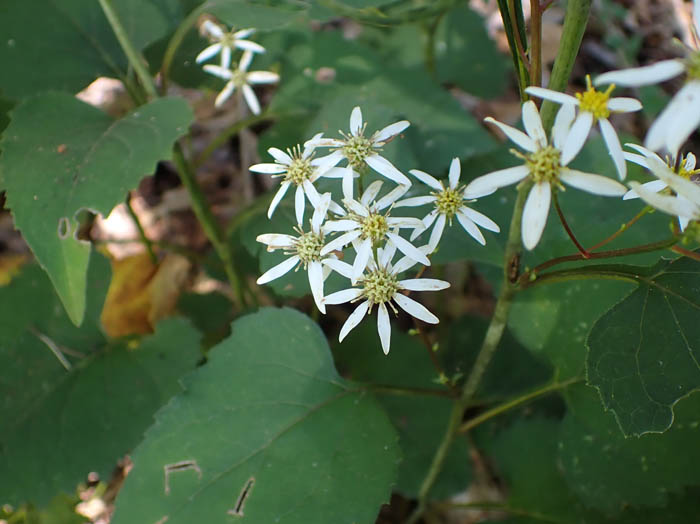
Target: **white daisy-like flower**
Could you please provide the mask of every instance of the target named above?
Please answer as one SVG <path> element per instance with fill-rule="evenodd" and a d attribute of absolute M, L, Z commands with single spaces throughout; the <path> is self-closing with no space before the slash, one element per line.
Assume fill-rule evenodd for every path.
<path fill-rule="evenodd" d="M 606 91 L 598 91 L 592 86 L 590 76 L 586 76 L 587 89 L 582 93 L 577 93 L 573 96 L 563 93 L 539 87 L 528 87 L 525 91 L 531 95 L 564 105 L 568 104 L 577 106 L 579 110 L 578 114 L 572 126 L 566 141 L 562 148 L 562 161 L 565 165 L 578 154 L 585 142 L 593 125 L 597 122 L 601 133 L 614 163 L 621 181 L 626 177 L 626 165 L 623 152 L 616 131 L 608 119 L 611 113 L 624 113 L 642 110 L 642 104 L 634 98 L 620 97 L 609 98 L 616 85 L 611 84 Z"/>
<path fill-rule="evenodd" d="M 450 165 L 448 178 L 449 186 L 445 187 L 442 183 L 429 174 L 419 170 L 410 170 L 411 174 L 434 190 L 430 195 L 413 197 L 398 201 L 394 207 L 412 207 L 433 204 L 435 208 L 422 219 L 423 227 L 415 229 L 410 238 L 411 242 L 423 232 L 434 224 L 428 244 L 430 254 L 437 248 L 447 223 L 450 225 L 455 216 L 466 232 L 483 246 L 486 242 L 478 226 L 494 232 L 500 232 L 499 226 L 489 218 L 481 213 L 465 205 L 464 187 L 459 185 L 461 170 L 459 158 L 454 158 Z"/>
<path fill-rule="evenodd" d="M 643 154 L 626 153 L 627 159 L 649 169 L 658 179 L 641 185 L 635 182 L 631 183 L 632 189 L 622 197 L 626 200 L 640 197 L 653 207 L 670 214 L 677 216 L 681 231 L 685 230 L 689 222 L 700 218 L 700 178 L 700 169 L 696 169 L 696 158 L 691 152 L 677 164 L 663 161 L 659 156 L 643 147 L 632 144 L 625 144 Z"/>
<path fill-rule="evenodd" d="M 232 51 L 237 48 L 246 51 L 261 53 L 265 53 L 265 48 L 254 42 L 245 39 L 254 33 L 255 29 L 250 28 L 237 31 L 228 31 L 210 20 L 206 20 L 202 25 L 202 30 L 210 39 L 213 43 L 198 54 L 196 58 L 196 63 L 201 63 L 206 61 L 220 53 L 221 57 L 220 66 L 227 70 L 230 66 L 231 62 Z"/>
<path fill-rule="evenodd" d="M 676 156 L 681 146 L 700 123 L 700 49 L 687 49 L 686 58 L 665 60 L 646 66 L 605 73 L 597 77 L 594 82 L 597 86 L 611 83 L 626 87 L 636 87 L 661 83 L 685 73 L 686 81 L 684 85 L 675 95 L 651 126 L 645 139 L 645 147 L 655 151 L 666 149 L 671 155 Z M 696 35 L 700 36 L 700 0 L 694 0 L 693 13 L 693 22 Z"/>
<path fill-rule="evenodd" d="M 242 56 L 238 66 L 233 70 L 220 66 L 207 64 L 202 68 L 207 72 L 228 81 L 223 90 L 220 92 L 215 101 L 215 106 L 220 107 L 233 93 L 237 88 L 241 90 L 246 101 L 251 111 L 255 114 L 260 114 L 261 110 L 260 104 L 251 86 L 259 84 L 271 84 L 279 82 L 279 75 L 275 73 L 266 71 L 248 71 L 253 55 L 252 51 L 245 51 Z"/>
<path fill-rule="evenodd" d="M 320 147 L 331 147 L 337 149 L 326 158 L 334 167 L 345 158 L 351 171 L 358 171 L 366 165 L 381 175 L 401 185 L 411 186 L 411 181 L 390 162 L 379 154 L 383 146 L 409 127 L 410 123 L 405 120 L 391 124 L 378 131 L 374 132 L 370 137 L 365 137 L 366 124 L 363 120 L 360 107 L 356 107 L 351 111 L 350 124 L 350 135 L 341 132 L 343 139 L 321 138 L 313 139 L 305 144 Z M 350 184 L 353 180 L 349 178 L 343 184 Z"/>
<path fill-rule="evenodd" d="M 378 249 L 378 260 L 371 258 L 366 270 L 355 287 L 333 293 L 324 298 L 324 304 L 338 304 L 361 301 L 342 327 L 339 336 L 339 341 L 342 342 L 349 332 L 359 324 L 366 314 L 371 313 L 373 307 L 377 305 L 377 326 L 383 352 L 387 355 L 390 349 L 391 328 L 387 304 L 396 315 L 395 304 L 412 316 L 427 323 L 434 324 L 439 323 L 439 319 L 421 304 L 402 293 L 402 291 L 436 291 L 448 288 L 450 284 L 442 280 L 422 278 L 399 280 L 398 275 L 416 263 L 406 256 L 392 266 L 391 261 L 397 248 L 389 241 L 384 249 Z M 345 265 L 344 273 L 350 271 L 348 264 L 338 260 L 335 265 L 339 268 Z"/>
<path fill-rule="evenodd" d="M 319 177 L 340 178 L 345 174 L 341 169 L 332 169 L 324 158 L 313 159 L 314 146 L 305 146 L 303 150 L 297 145 L 286 152 L 274 147 L 268 148 L 268 153 L 275 159 L 276 163 L 266 163 L 256 164 L 250 167 L 250 171 L 266 174 L 270 174 L 274 177 L 283 177 L 282 182 L 269 207 L 267 215 L 270 219 L 275 210 L 291 185 L 296 185 L 295 202 L 295 211 L 298 226 L 303 223 L 306 198 L 315 207 L 319 201 L 319 195 L 313 184 Z M 342 208 L 335 203 L 330 201 L 330 211 L 337 213 L 343 213 Z M 316 137 L 323 136 L 319 133 Z"/>
<path fill-rule="evenodd" d="M 299 227 L 294 227 L 299 236 L 280 234 L 263 234 L 258 236 L 256 240 L 267 245 L 267 252 L 282 249 L 289 258 L 271 268 L 258 278 L 257 285 L 263 285 L 284 275 L 294 268 L 298 269 L 302 265 L 307 272 L 310 288 L 316 305 L 321 312 L 325 314 L 325 306 L 323 302 L 324 282 L 333 267 L 327 263 L 335 258 L 331 253 L 321 254 L 324 243 L 324 233 L 321 227 L 327 213 L 331 196 L 329 192 L 321 196 L 313 214 L 310 231 L 305 232 Z"/>
<path fill-rule="evenodd" d="M 603 176 L 580 171 L 565 167 L 570 160 L 563 162 L 562 149 L 568 137 L 574 117 L 574 106 L 567 104 L 562 106 L 557 115 L 552 131 L 553 145 L 549 145 L 536 105 L 531 100 L 522 105 L 522 119 L 527 135 L 519 130 L 488 117 L 484 120 L 496 125 L 514 142 L 527 153 L 523 154 L 514 151 L 515 155 L 525 160 L 523 165 L 500 170 L 478 177 L 468 184 L 464 193 L 466 198 L 474 198 L 492 193 L 499 188 L 519 182 L 529 177 L 533 184 L 525 203 L 522 218 L 522 241 L 527 250 L 531 250 L 536 246 L 540 239 L 545 227 L 549 211 L 552 190 L 564 189 L 562 183 L 595 194 L 605 196 L 622 196 L 627 190 L 625 186 L 614 180 Z"/>
<path fill-rule="evenodd" d="M 352 243 L 356 251 L 351 280 L 356 281 L 362 274 L 370 260 L 374 248 L 378 248 L 383 242 L 390 241 L 404 254 L 417 262 L 429 266 L 430 262 L 425 253 L 398 234 L 400 228 L 420 228 L 424 225 L 421 220 L 411 217 L 390 217 L 390 206 L 407 191 L 407 187 L 400 185 L 376 201 L 374 201 L 384 183 L 379 180 L 372 183 L 364 192 L 359 201 L 352 198 L 344 198 L 343 203 L 348 213 L 340 219 L 326 222 L 323 227 L 324 233 L 341 232 L 342 234 L 330 242 L 320 252 L 326 254 Z"/>

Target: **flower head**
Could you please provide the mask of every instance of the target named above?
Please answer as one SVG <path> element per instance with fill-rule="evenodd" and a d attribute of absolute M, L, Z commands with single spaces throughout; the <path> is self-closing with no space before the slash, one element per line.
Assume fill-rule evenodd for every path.
<path fill-rule="evenodd" d="M 341 342 L 354 327 L 377 305 L 377 326 L 383 352 L 387 355 L 390 349 L 391 328 L 388 307 L 396 314 L 395 304 L 412 316 L 427 323 L 435 324 L 439 323 L 439 319 L 419 303 L 405 295 L 402 291 L 436 291 L 448 288 L 450 283 L 440 280 L 423 278 L 399 280 L 398 275 L 416 263 L 404 257 L 393 267 L 391 261 L 397 249 L 390 241 L 383 249 L 378 250 L 378 259 L 372 257 L 361 277 L 357 282 L 357 286 L 330 294 L 324 300 L 324 304 L 337 304 L 360 301 L 360 303 L 342 326 L 339 338 Z"/>
<path fill-rule="evenodd" d="M 583 93 L 576 93 L 575 97 L 567 94 L 538 87 L 530 87 L 525 90 L 528 94 L 564 105 L 566 104 L 578 106 L 579 112 L 562 147 L 562 161 L 566 164 L 576 156 L 583 146 L 593 124 L 598 123 L 601 133 L 621 179 L 626 178 L 626 165 L 619 139 L 613 127 L 608 119 L 611 113 L 626 113 L 640 110 L 642 106 L 638 100 L 632 98 L 618 97 L 611 98 L 610 95 L 615 86 L 612 83 L 606 91 L 598 91 L 591 84 L 590 76 L 586 76 L 587 88 Z"/>
<path fill-rule="evenodd" d="M 478 226 L 496 232 L 500 231 L 499 226 L 489 218 L 465 205 L 465 201 L 464 186 L 459 185 L 461 170 L 459 158 L 454 158 L 450 165 L 447 188 L 443 183 L 427 173 L 417 170 L 411 170 L 410 173 L 434 190 L 427 196 L 419 196 L 406 199 L 397 202 L 395 207 L 412 206 L 419 206 L 433 203 L 434 209 L 422 219 L 423 227 L 415 229 L 410 238 L 411 241 L 434 224 L 428 244 L 431 253 L 437 248 L 446 225 L 452 223 L 453 218 L 456 218 L 468 234 L 481 244 L 485 246 L 485 240 Z"/>
<path fill-rule="evenodd" d="M 626 191 L 625 186 L 607 177 L 583 172 L 566 167 L 573 158 L 563 158 L 562 149 L 567 140 L 574 117 L 574 107 L 569 104 L 563 105 L 557 115 L 552 131 L 553 145 L 548 143 L 535 102 L 529 101 L 522 105 L 522 119 L 527 134 L 489 117 L 485 120 L 497 126 L 526 153 L 513 152 L 524 161 L 523 165 L 500 170 L 478 177 L 468 184 L 464 192 L 465 198 L 475 198 L 492 193 L 498 188 L 513 184 L 527 178 L 533 183 L 524 206 L 522 220 L 522 240 L 525 247 L 530 250 L 536 246 L 540 239 L 547 221 L 552 190 L 564 190 L 564 184 L 595 194 L 606 196 L 622 196 Z"/>
<path fill-rule="evenodd" d="M 248 71 L 253 55 L 252 51 L 245 51 L 242 56 L 238 66 L 232 70 L 222 66 L 211 65 L 207 64 L 202 68 L 207 72 L 228 81 L 215 100 L 215 106 L 220 107 L 233 93 L 236 89 L 240 89 L 251 111 L 257 115 L 261 112 L 260 104 L 251 85 L 262 84 L 270 84 L 279 82 L 279 77 L 276 73 L 264 71 Z"/>
<path fill-rule="evenodd" d="M 203 62 L 221 53 L 221 59 L 220 66 L 225 69 L 230 68 L 232 51 L 237 48 L 246 51 L 264 53 L 265 49 L 260 45 L 254 42 L 244 39 L 254 33 L 256 29 L 244 29 L 237 31 L 228 31 L 210 20 L 206 20 L 202 25 L 202 30 L 204 34 L 208 36 L 213 43 L 198 54 L 196 58 L 197 63 Z"/>
<path fill-rule="evenodd" d="M 349 172 L 359 171 L 365 164 L 381 175 L 399 184 L 408 186 L 412 185 L 410 180 L 391 163 L 379 154 L 383 146 L 394 138 L 408 127 L 410 123 L 404 120 L 395 123 L 375 132 L 370 136 L 365 136 L 366 124 L 363 120 L 360 107 L 355 107 L 352 111 L 350 119 L 350 133 L 346 134 L 341 131 L 342 139 L 320 138 L 309 141 L 306 145 L 313 145 L 319 147 L 331 147 L 336 149 L 327 157 L 329 162 L 334 166 L 344 159 L 348 162 Z"/>

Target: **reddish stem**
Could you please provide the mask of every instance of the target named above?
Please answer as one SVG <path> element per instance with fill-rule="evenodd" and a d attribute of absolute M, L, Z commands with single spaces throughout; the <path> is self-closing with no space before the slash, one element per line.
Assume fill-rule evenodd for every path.
<path fill-rule="evenodd" d="M 584 259 L 589 259 L 591 255 L 579 242 L 575 236 L 573 232 L 569 226 L 559 205 L 556 189 L 553 193 L 553 197 L 554 205 L 563 226 L 568 235 L 579 251 Z"/>

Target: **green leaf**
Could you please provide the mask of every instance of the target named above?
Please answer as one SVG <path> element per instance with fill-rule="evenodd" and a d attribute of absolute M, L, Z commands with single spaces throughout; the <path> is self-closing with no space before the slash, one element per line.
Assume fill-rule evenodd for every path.
<path fill-rule="evenodd" d="M 299 9 L 299 4 L 291 3 L 276 5 L 265 5 L 254 0 L 214 0 L 207 3 L 207 13 L 214 15 L 229 26 L 237 29 L 251 27 L 261 30 L 269 30 L 289 24 L 292 20 L 302 18 L 305 10 Z M 206 42 L 202 47 L 206 47 Z"/>
<path fill-rule="evenodd" d="M 44 273 L 31 265 L 3 291 L 1 305 L 3 320 L 21 327 L 21 332 L 0 337 L 0 364 L 5 371 L 0 382 L 0 393 L 2 412 L 0 430 L 0 461 L 3 465 L 3 474 L 0 478 L 0 501 L 16 504 L 29 499 L 43 506 L 57 491 L 70 491 L 93 470 L 107 478 L 118 459 L 133 448 L 151 422 L 153 413 L 179 389 L 178 379 L 185 371 L 193 368 L 199 356 L 197 332 L 181 319 L 171 319 L 160 323 L 155 334 L 144 338 L 137 344 L 111 344 L 91 325 L 77 331 L 64 313 Z M 106 286 L 107 264 L 103 259 L 91 277 L 92 295 L 90 305 L 98 316 Z M 60 352 L 70 371 L 64 368 L 52 351 Z"/>
<path fill-rule="evenodd" d="M 210 362 L 185 380 L 186 391 L 157 414 L 157 421 L 132 455 L 134 466 L 119 496 L 113 523 L 154 522 L 167 518 L 168 523 L 221 522 L 242 516 L 253 522 L 309 523 L 313 522 L 374 523 L 380 503 L 387 501 L 396 472 L 398 456 L 395 433 L 386 417 L 371 396 L 338 377 L 325 338 L 313 321 L 292 310 L 265 309 L 237 320 L 232 326 L 232 336 L 210 351 Z"/>
<path fill-rule="evenodd" d="M 698 321 L 700 313 L 700 263 L 689 258 L 681 258 L 673 262 L 663 261 L 635 278 L 640 286 L 601 317 L 594 325 L 587 340 L 589 351 L 587 361 L 588 382 L 598 388 L 605 408 L 613 411 L 624 435 L 640 435 L 650 432 L 663 432 L 673 424 L 673 406 L 677 401 L 700 387 L 700 325 Z"/>
<path fill-rule="evenodd" d="M 75 237 L 79 225 L 76 214 L 83 209 L 107 215 L 144 176 L 150 174 L 158 161 L 170 157 L 173 141 L 185 132 L 192 119 L 192 113 L 184 99 L 163 98 L 143 106 L 116 122 L 101 111 L 66 94 L 52 93 L 26 99 L 11 112 L 11 121 L 0 144 L 3 154 L 0 160 L 1 185 L 7 190 L 7 205 L 13 212 L 15 224 L 50 277 L 72 321 L 77 325 L 82 321 L 85 307 L 85 275 L 91 246 Z"/>
<path fill-rule="evenodd" d="M 617 514 L 628 506 L 647 507 L 662 507 L 667 505 L 670 494 L 681 492 L 685 486 L 700 486 L 700 470 L 693 466 L 700 463 L 700 448 L 697 444 L 700 434 L 700 395 L 693 395 L 679 403 L 676 409 L 677 422 L 664 434 L 648 434 L 638 438 L 626 438 L 621 434 L 612 414 L 604 412 L 593 389 L 582 385 L 569 389 L 567 397 L 570 408 L 563 422 L 560 432 L 559 457 L 570 489 L 575 492 L 584 504 L 611 515 Z"/>
<path fill-rule="evenodd" d="M 31 2 L 11 0 L 0 5 L 0 34 L 4 35 L 0 49 L 0 62 L 12 73 L 0 76 L 0 88 L 7 97 L 18 99 L 47 90 L 60 90 L 75 93 L 100 76 L 121 77 L 125 75 L 127 61 L 98 2 L 86 2 L 82 0 L 38 0 Z M 133 45 L 139 50 L 163 36 L 180 22 L 182 15 L 178 0 L 121 0 L 112 3 Z"/>

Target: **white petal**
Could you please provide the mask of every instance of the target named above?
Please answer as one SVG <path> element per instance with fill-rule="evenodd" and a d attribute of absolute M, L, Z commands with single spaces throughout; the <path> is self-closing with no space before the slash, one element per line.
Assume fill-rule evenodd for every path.
<path fill-rule="evenodd" d="M 357 251 L 355 259 L 353 263 L 353 276 L 351 280 L 353 283 L 361 277 L 366 267 L 372 252 L 372 243 L 370 239 L 366 239 L 361 241 L 357 247 Z"/>
<path fill-rule="evenodd" d="M 377 326 L 382 348 L 385 355 L 389 353 L 390 349 L 391 329 L 389 315 L 385 304 L 381 303 L 378 307 L 378 313 Z"/>
<path fill-rule="evenodd" d="M 236 48 L 246 51 L 250 51 L 256 53 L 264 53 L 266 52 L 265 48 L 258 43 L 246 40 L 236 40 L 234 44 Z"/>
<path fill-rule="evenodd" d="M 521 165 L 492 172 L 488 174 L 478 177 L 469 183 L 466 188 L 464 193 L 465 199 L 478 198 L 482 196 L 490 194 L 498 188 L 516 183 L 529 176 L 529 170 L 525 165 Z"/>
<path fill-rule="evenodd" d="M 666 164 L 650 158 L 649 165 L 652 171 L 658 178 L 662 180 L 677 193 L 687 199 L 700 206 L 700 186 L 694 182 L 679 176 L 670 170 Z"/>
<path fill-rule="evenodd" d="M 624 180 L 627 173 L 624 155 L 617 135 L 613 127 L 607 119 L 604 118 L 599 120 L 600 129 L 610 155 L 612 158 L 619 176 L 620 180 Z"/>
<path fill-rule="evenodd" d="M 423 223 L 420 219 L 413 217 L 388 217 L 387 222 L 390 227 L 407 228 L 413 228 L 422 227 Z"/>
<path fill-rule="evenodd" d="M 607 107 L 610 111 L 622 113 L 633 112 L 638 111 L 642 109 L 642 105 L 640 101 L 636 99 L 632 98 L 624 97 L 616 97 L 610 99 L 607 104 Z"/>
<path fill-rule="evenodd" d="M 681 231 L 684 231 L 691 219 L 687 217 L 683 217 L 679 216 L 678 218 L 679 226 Z"/>
<path fill-rule="evenodd" d="M 316 158 L 311 161 L 311 164 L 317 168 L 317 170 L 322 176 L 326 174 L 330 169 L 334 167 L 344 158 L 344 154 L 341 150 L 337 150 L 330 154 L 323 157 Z"/>
<path fill-rule="evenodd" d="M 348 210 L 362 217 L 369 217 L 370 213 L 367 208 L 355 200 L 351 199 L 346 199 L 342 202 Z"/>
<path fill-rule="evenodd" d="M 448 178 L 451 189 L 455 189 L 459 183 L 461 171 L 461 167 L 459 158 L 453 158 L 450 165 Z"/>
<path fill-rule="evenodd" d="M 246 72 L 252 61 L 253 57 L 253 53 L 249 51 L 244 51 L 239 62 L 238 69 L 241 71 Z"/>
<path fill-rule="evenodd" d="M 568 105 L 563 105 L 557 113 L 552 130 L 552 135 L 555 148 L 562 150 L 563 147 L 575 117 L 575 110 L 573 105 L 567 104 Z"/>
<path fill-rule="evenodd" d="M 656 158 L 658 161 L 663 162 L 662 158 L 654 152 L 638 144 L 632 143 L 625 143 L 626 147 L 633 149 L 640 153 L 647 158 L 650 157 Z"/>
<path fill-rule="evenodd" d="M 326 217 L 327 212 L 329 208 L 331 194 L 326 192 L 323 196 L 317 195 L 318 197 L 315 204 L 311 222 L 312 231 L 318 235 L 321 231 L 321 227 Z M 305 187 L 305 192 L 308 198 L 308 193 Z"/>
<path fill-rule="evenodd" d="M 399 235 L 388 231 L 387 236 L 402 253 L 427 266 L 430 266 L 430 260 L 416 247 L 408 241 Z"/>
<path fill-rule="evenodd" d="M 394 208 L 407 207 L 413 207 L 425 205 L 431 203 L 435 201 L 437 197 L 430 195 L 426 196 L 421 196 L 413 197 L 401 200 L 395 203 Z"/>
<path fill-rule="evenodd" d="M 219 52 L 222 46 L 219 42 L 215 44 L 211 45 L 206 48 L 197 55 L 196 60 L 195 58 L 196 63 L 200 63 L 205 61 L 214 56 Z"/>
<path fill-rule="evenodd" d="M 323 302 L 323 286 L 324 282 L 323 275 L 323 269 L 321 263 L 317 261 L 312 261 L 308 266 L 308 279 L 313 298 L 317 307 L 321 313 L 326 314 L 325 304 Z"/>
<path fill-rule="evenodd" d="M 700 207 L 693 205 L 690 201 L 676 197 L 647 191 L 639 184 L 635 182 L 630 182 L 631 186 L 640 197 L 655 208 L 669 214 L 687 218 L 700 219 Z"/>
<path fill-rule="evenodd" d="M 533 96 L 560 104 L 565 105 L 572 105 L 574 106 L 579 105 L 579 100 L 573 96 L 560 92 L 544 88 L 531 86 L 524 91 Z"/>
<path fill-rule="evenodd" d="M 597 77 L 594 82 L 595 85 L 614 84 L 624 87 L 629 87 L 649 85 L 663 82 L 681 74 L 685 69 L 684 63 L 679 59 L 661 61 L 649 66 L 633 68 L 605 73 Z"/>
<path fill-rule="evenodd" d="M 560 180 L 568 185 L 587 192 L 603 196 L 621 196 L 625 194 L 627 189 L 624 185 L 608 177 L 567 168 L 562 168 L 560 175 Z"/>
<path fill-rule="evenodd" d="M 256 115 L 260 114 L 261 110 L 260 104 L 252 88 L 248 85 L 244 84 L 241 89 L 244 97 L 252 113 Z"/>
<path fill-rule="evenodd" d="M 285 166 L 279 164 L 269 163 L 261 163 L 249 167 L 249 170 L 257 173 L 268 174 L 276 174 L 285 173 L 289 169 Z"/>
<path fill-rule="evenodd" d="M 400 198 L 408 191 L 409 187 L 404 185 L 398 185 L 375 203 L 375 209 L 379 211 L 382 210 L 391 205 Z"/>
<path fill-rule="evenodd" d="M 352 277 L 352 266 L 349 264 L 340 260 L 333 258 L 326 258 L 321 261 L 321 263 L 336 272 L 349 279 L 353 278 Z M 327 297 L 326 302 L 327 304 Z"/>
<path fill-rule="evenodd" d="M 218 39 L 222 39 L 225 34 L 221 27 L 216 24 L 210 20 L 205 20 L 202 25 L 202 28 L 204 32 Z"/>
<path fill-rule="evenodd" d="M 668 142 L 668 137 L 673 133 L 675 129 L 684 125 L 688 110 L 685 106 L 686 93 L 689 93 L 688 88 L 692 84 L 688 83 L 679 90 L 666 107 L 659 115 L 649 128 L 645 141 L 645 146 L 650 149 L 656 151 L 663 149 Z M 670 151 L 674 154 L 678 151 Z"/>
<path fill-rule="evenodd" d="M 222 49 L 221 55 L 221 59 L 220 66 L 226 68 L 226 69 L 230 68 L 231 62 L 231 50 L 228 46 L 224 46 Z"/>
<path fill-rule="evenodd" d="M 369 301 L 364 301 L 358 306 L 348 318 L 342 327 L 339 336 L 339 343 L 343 340 L 351 330 L 355 328 L 364 317 L 366 315 L 369 305 Z"/>
<path fill-rule="evenodd" d="M 235 89 L 233 82 L 228 82 L 223 89 L 215 99 L 215 107 L 219 107 L 224 104 L 225 101 L 231 96 Z"/>
<path fill-rule="evenodd" d="M 457 215 L 457 219 L 468 234 L 473 237 L 476 241 L 482 245 L 486 244 L 485 238 L 474 222 L 473 222 L 464 214 L 458 210 Z"/>
<path fill-rule="evenodd" d="M 549 211 L 551 196 L 551 189 L 549 183 L 541 182 L 534 185 L 530 191 L 523 210 L 522 221 L 522 241 L 527 250 L 532 250 L 536 246 L 540 239 L 546 224 Z"/>
<path fill-rule="evenodd" d="M 564 144 L 561 157 L 561 164 L 565 166 L 572 161 L 582 148 L 587 138 L 593 123 L 593 114 L 589 112 L 584 111 L 579 113 L 572 126 Z"/>
<path fill-rule="evenodd" d="M 529 152 L 535 152 L 538 148 L 533 139 L 521 131 L 506 124 L 504 124 L 490 117 L 484 118 L 484 121 L 497 126 L 510 140 L 523 149 Z"/>
<path fill-rule="evenodd" d="M 228 69 L 220 66 L 208 64 L 203 66 L 204 71 L 214 75 L 225 80 L 231 80 L 232 76 L 233 76 L 232 72 Z"/>
<path fill-rule="evenodd" d="M 428 244 L 431 253 L 435 251 L 441 239 L 446 223 L 446 218 L 444 214 L 439 214 L 436 221 L 430 236 Z"/>
<path fill-rule="evenodd" d="M 460 211 L 476 224 L 488 230 L 495 232 L 500 232 L 499 226 L 492 220 L 483 214 L 477 211 L 466 206 L 461 206 Z"/>
<path fill-rule="evenodd" d="M 249 84 L 257 85 L 262 84 L 266 84 L 277 83 L 279 80 L 279 75 L 275 73 L 271 72 L 263 71 L 254 71 L 247 74 L 246 79 Z"/>
<path fill-rule="evenodd" d="M 439 191 L 443 191 L 444 187 L 439 181 L 429 174 L 422 171 L 415 169 L 413 169 L 408 172 L 417 178 L 422 182 L 430 187 Z"/>
<path fill-rule="evenodd" d="M 385 127 L 373 135 L 372 140 L 373 143 L 382 143 L 404 131 L 408 127 L 410 126 L 410 122 L 405 120 L 391 124 Z"/>
<path fill-rule="evenodd" d="M 383 248 L 378 248 L 379 258 L 379 263 L 380 267 L 388 267 L 395 255 L 396 251 L 396 245 L 390 240 L 388 240 Z"/>
<path fill-rule="evenodd" d="M 346 167 L 344 170 L 344 174 L 342 178 L 342 188 L 343 198 L 346 200 L 353 200 L 354 196 L 354 170 L 350 167 Z"/>
<path fill-rule="evenodd" d="M 300 260 L 298 256 L 293 256 L 280 263 L 270 269 L 257 279 L 257 284 L 260 285 L 265 284 L 282 276 L 295 267 Z"/>
<path fill-rule="evenodd" d="M 354 300 L 360 296 L 363 290 L 359 288 L 349 288 L 328 295 L 323 299 L 325 304 L 330 305 L 335 305 L 350 302 Z"/>
<path fill-rule="evenodd" d="M 680 117 L 669 129 L 665 138 L 665 146 L 670 153 L 675 156 L 683 144 L 693 132 L 697 129 L 700 124 L 700 81 L 695 80 L 687 83 L 674 97 L 669 105 L 673 104 L 678 97 L 683 109 L 677 113 Z M 651 135 L 651 128 L 648 134 Z"/>
<path fill-rule="evenodd" d="M 233 35 L 234 39 L 238 40 L 239 39 L 244 39 L 250 36 L 255 33 L 256 30 L 253 28 L 245 28 L 247 29 L 243 29 L 236 31 Z"/>
<path fill-rule="evenodd" d="M 368 207 L 373 200 L 374 200 L 381 189 L 383 185 L 383 181 L 377 180 L 370 184 L 364 192 L 361 197 L 360 202 L 363 206 Z"/>
<path fill-rule="evenodd" d="M 280 187 L 271 202 L 267 214 L 268 218 L 271 218 L 275 210 L 279 203 L 286 193 L 289 186 L 290 186 L 290 182 L 285 181 L 281 183 Z"/>
<path fill-rule="evenodd" d="M 433 211 L 424 217 L 424 219 L 422 220 L 424 228 L 429 228 L 433 223 L 437 217 L 438 216 L 438 212 L 437 210 L 433 210 Z"/>
<path fill-rule="evenodd" d="M 657 193 L 662 190 L 668 187 L 665 181 L 659 180 L 656 180 L 642 184 L 641 183 L 641 187 L 647 191 Z M 623 200 L 636 199 L 640 197 L 633 188 L 623 196 Z"/>
<path fill-rule="evenodd" d="M 324 233 L 344 231 L 351 231 L 359 228 L 360 224 L 354 220 L 346 219 L 336 220 L 329 221 L 324 224 L 323 229 Z"/>
<path fill-rule="evenodd" d="M 412 316 L 429 324 L 439 324 L 439 319 L 429 311 L 423 305 L 412 299 L 400 293 L 396 293 L 393 297 L 393 300 L 405 311 Z"/>
<path fill-rule="evenodd" d="M 303 220 L 305 208 L 305 200 L 303 188 L 302 186 L 297 186 L 295 194 L 295 212 L 297 223 L 300 227 L 303 225 Z"/>
<path fill-rule="evenodd" d="M 289 166 L 294 160 L 285 152 L 275 147 L 271 147 L 267 151 L 278 163 Z"/>
<path fill-rule="evenodd" d="M 400 281 L 399 283 L 403 289 L 413 291 L 438 291 L 450 287 L 450 283 L 442 280 L 425 278 L 417 278 L 415 279 L 409 279 Z"/>
<path fill-rule="evenodd" d="M 523 124 L 528 135 L 541 147 L 546 147 L 547 143 L 547 139 L 537 107 L 533 101 L 526 101 L 522 107 L 522 114 Z"/>
<path fill-rule="evenodd" d="M 373 169 L 380 174 L 401 185 L 411 186 L 410 180 L 395 167 L 389 161 L 377 154 L 366 157 L 365 162 Z"/>
<path fill-rule="evenodd" d="M 267 234 L 262 234 L 257 236 L 256 239 L 257 242 L 263 243 L 269 246 L 268 250 L 281 249 L 281 248 L 290 247 L 294 246 L 296 242 L 296 238 L 289 235 L 283 234 L 279 234 L 269 233 Z"/>
<path fill-rule="evenodd" d="M 625 160 L 632 162 L 648 169 L 647 157 L 633 153 L 623 151 L 623 153 Z"/>
<path fill-rule="evenodd" d="M 352 110 L 350 118 L 350 132 L 354 135 L 358 135 L 362 129 L 363 124 L 362 113 L 359 105 Z"/>
<path fill-rule="evenodd" d="M 325 193 L 323 197 L 319 194 L 312 182 L 308 179 L 306 179 L 302 182 L 302 186 L 307 197 L 309 201 L 315 209 L 319 207 L 322 203 L 325 206 L 324 217 L 330 205 L 330 193 Z"/>
<path fill-rule="evenodd" d="M 694 154 L 689 152 L 686 156 L 686 157 L 683 164 L 684 169 L 688 171 L 692 171 L 695 169 L 696 163 L 696 158 Z"/>
<path fill-rule="evenodd" d="M 354 230 L 339 236 L 331 241 L 322 248 L 320 253 L 322 257 L 331 252 L 343 249 L 344 247 L 357 238 L 361 235 L 361 230 Z"/>

